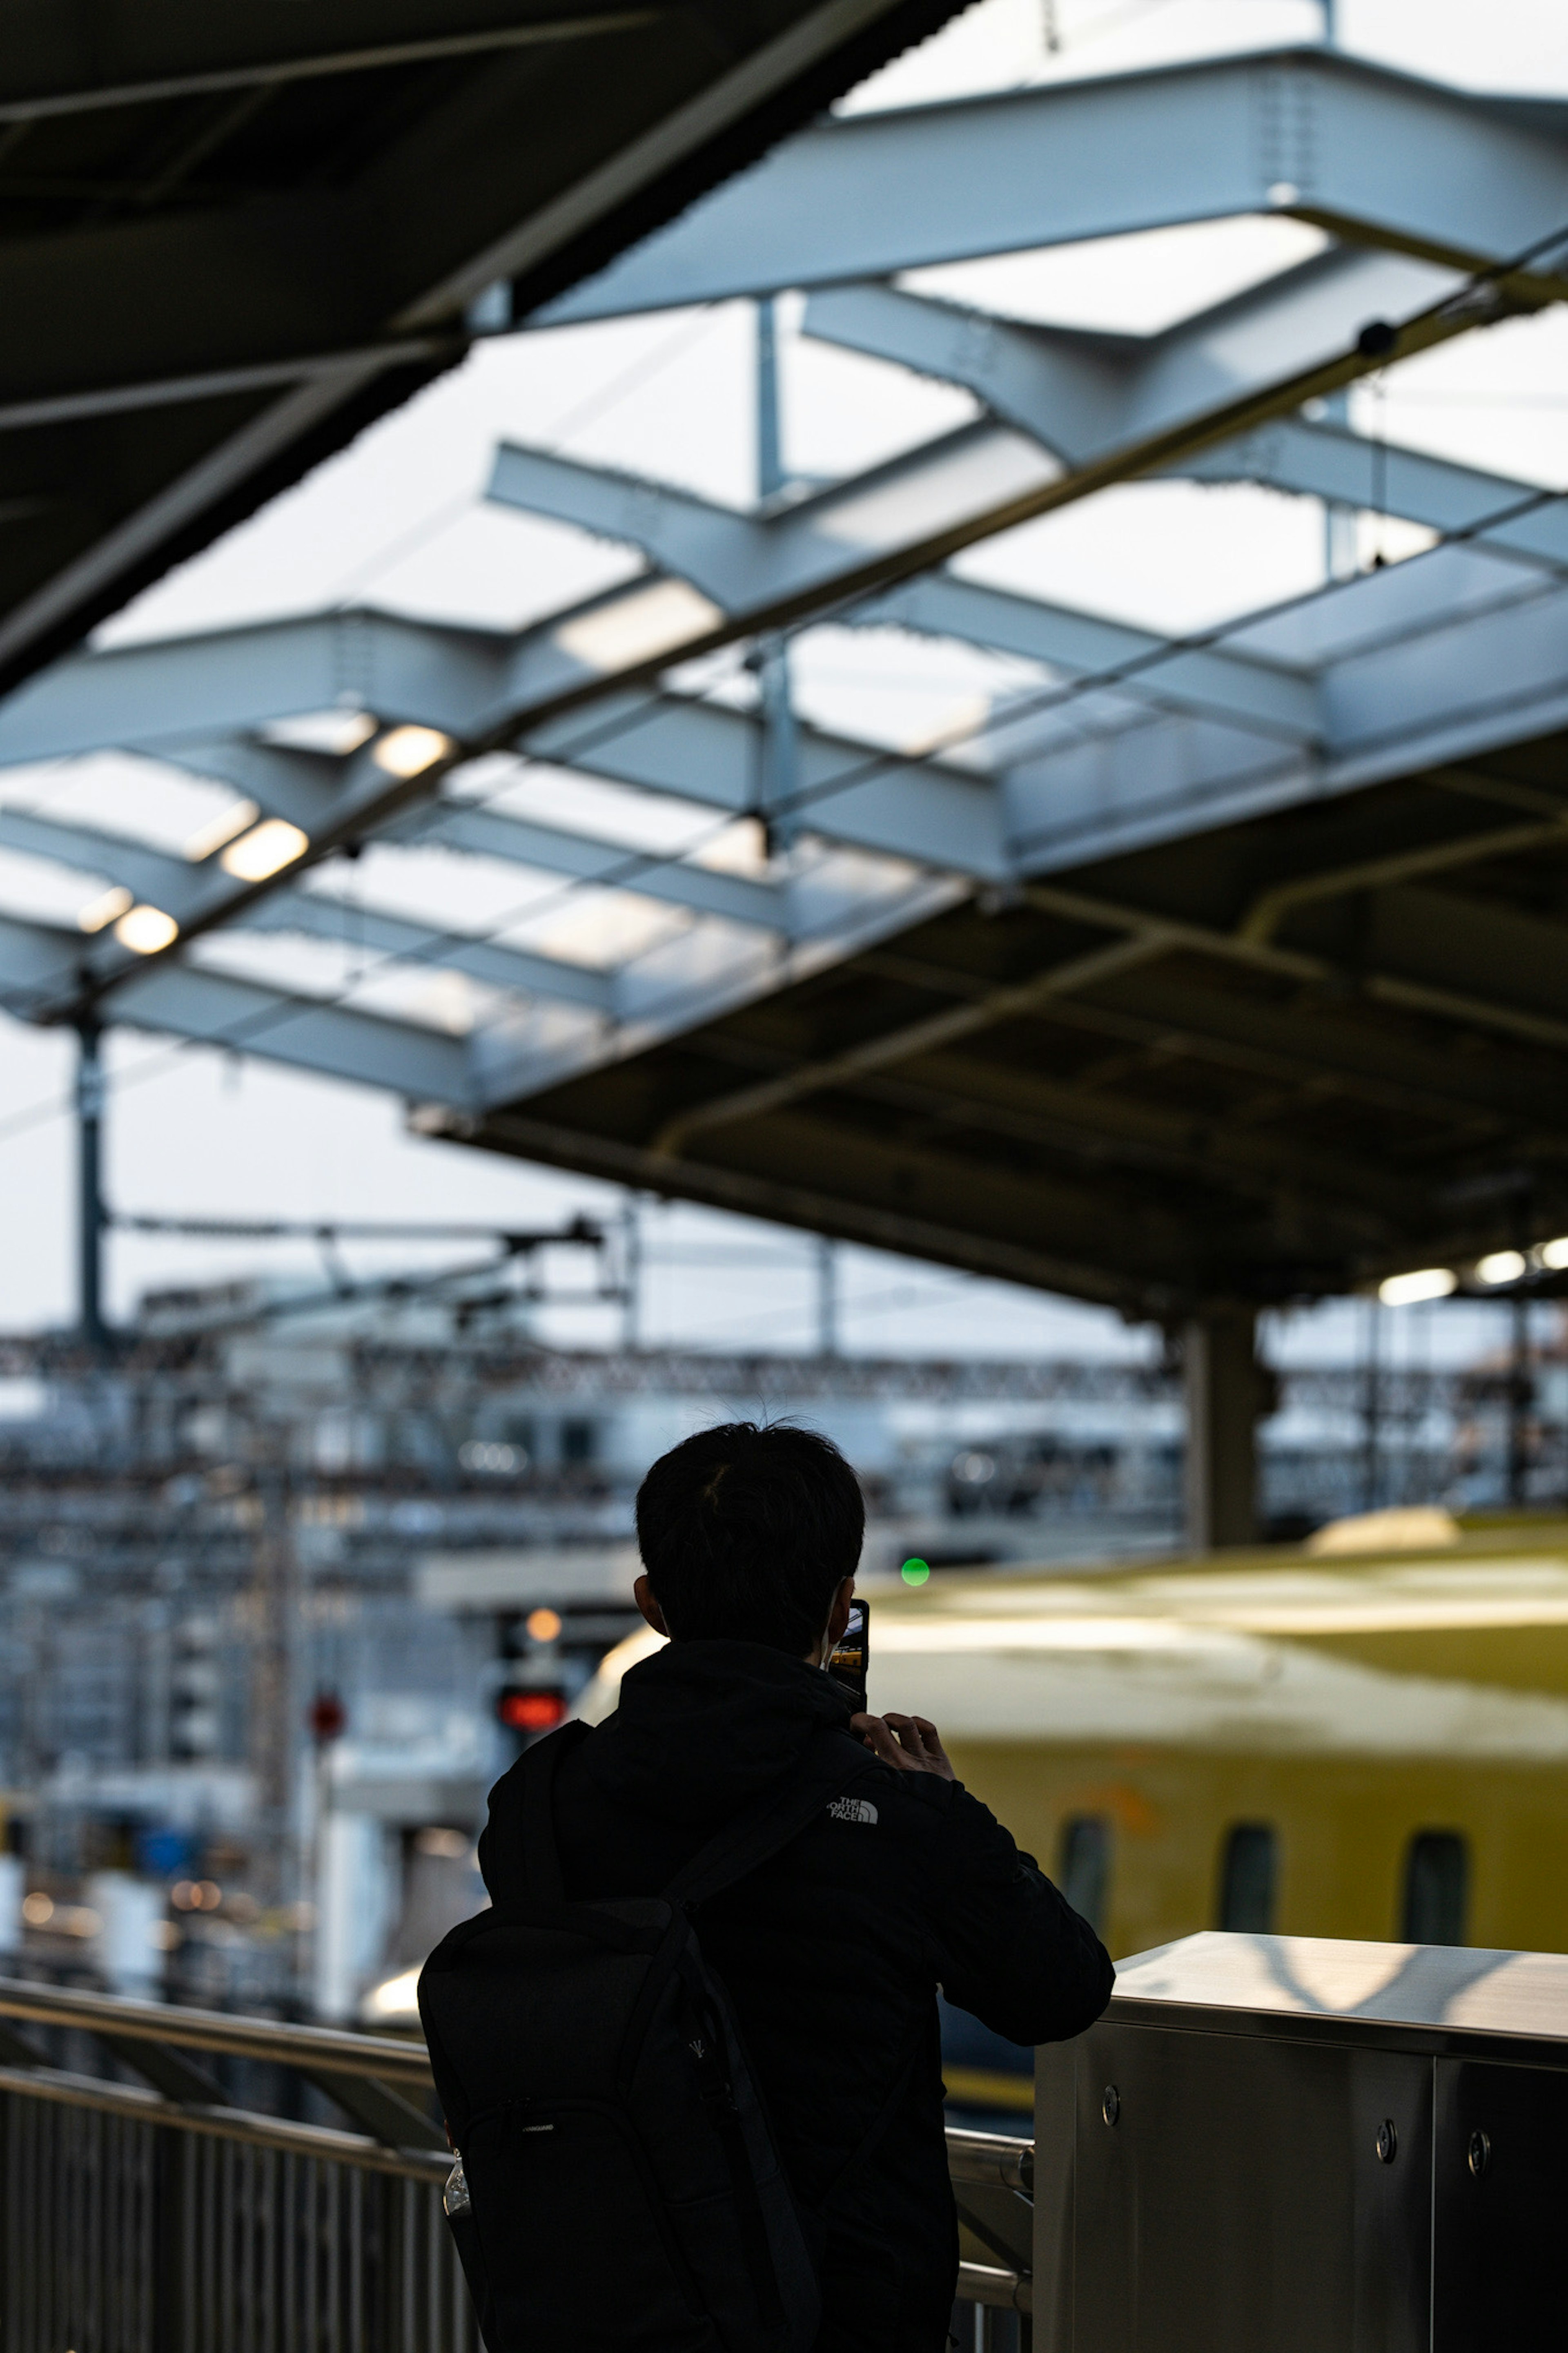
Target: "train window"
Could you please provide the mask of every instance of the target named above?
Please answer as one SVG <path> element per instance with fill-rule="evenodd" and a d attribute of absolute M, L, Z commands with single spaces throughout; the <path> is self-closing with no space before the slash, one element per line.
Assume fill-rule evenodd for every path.
<path fill-rule="evenodd" d="M 1466 1943 L 1468 1866 L 1468 1846 L 1464 1837 L 1456 1831 L 1426 1830 L 1413 1835 L 1405 1860 L 1400 1935 L 1403 1942 L 1457 1947 Z"/>
<path fill-rule="evenodd" d="M 1062 1827 L 1058 1876 L 1060 1888 L 1067 1900 L 1099 1934 L 1103 1931 L 1109 1886 L 1110 1845 L 1110 1824 L 1103 1815 L 1079 1815 L 1068 1818 Z"/>
<path fill-rule="evenodd" d="M 1262 1823 L 1238 1823 L 1231 1827 L 1226 1840 L 1221 1868 L 1218 1926 L 1226 1930 L 1268 1934 L 1273 1927 L 1278 1872 L 1278 1839 L 1273 1826 Z"/>

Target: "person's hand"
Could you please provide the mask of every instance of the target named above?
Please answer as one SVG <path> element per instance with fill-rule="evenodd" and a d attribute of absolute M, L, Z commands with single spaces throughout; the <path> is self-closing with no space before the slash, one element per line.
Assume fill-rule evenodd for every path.
<path fill-rule="evenodd" d="M 897 1714 L 879 1716 L 861 1712 L 853 1716 L 850 1728 L 882 1762 L 900 1771 L 931 1773 L 952 1782 L 956 1778 L 935 1725 L 927 1719 Z"/>

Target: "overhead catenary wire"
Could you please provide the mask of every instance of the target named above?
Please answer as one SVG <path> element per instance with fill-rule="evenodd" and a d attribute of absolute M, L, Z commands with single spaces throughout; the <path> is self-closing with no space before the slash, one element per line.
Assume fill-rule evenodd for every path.
<path fill-rule="evenodd" d="M 626 367 L 593 395 L 564 413 L 542 436 L 542 447 L 563 450 L 575 434 L 611 411 L 632 392 L 647 384 L 686 347 L 702 339 L 719 305 L 705 302 L 695 318 L 689 317 L 650 353 Z M 331 595 L 331 608 L 340 609 L 375 578 L 396 567 L 434 540 L 474 506 L 471 488 L 466 488 L 396 533 L 352 569 Z"/>

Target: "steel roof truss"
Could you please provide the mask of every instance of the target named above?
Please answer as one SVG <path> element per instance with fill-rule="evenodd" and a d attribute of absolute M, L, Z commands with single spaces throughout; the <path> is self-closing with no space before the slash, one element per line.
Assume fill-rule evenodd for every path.
<path fill-rule="evenodd" d="M 1562 110 L 1538 105 L 1528 122 L 1510 113 L 1507 102 L 1423 81 L 1341 52 L 1297 48 L 1198 61 L 893 111 L 847 116 L 816 125 L 535 316 L 542 325 L 891 275 L 935 264 L 1256 213 L 1288 213 L 1353 239 L 1466 267 L 1510 256 L 1568 219 L 1568 131 Z"/>

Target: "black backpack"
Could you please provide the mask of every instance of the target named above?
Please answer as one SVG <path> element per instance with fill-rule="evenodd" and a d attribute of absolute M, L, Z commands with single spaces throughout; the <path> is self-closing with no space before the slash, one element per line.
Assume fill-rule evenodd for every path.
<path fill-rule="evenodd" d="M 467 2187 L 468 2211 L 449 2198 L 452 2227 L 489 2353 L 810 2353 L 819 2322 L 819 2292 L 804 2218 L 784 2179 L 723 1987 L 704 1961 L 689 1913 L 778 1852 L 875 1760 L 836 1730 L 818 1731 L 800 1768 L 726 1826 L 656 1897 L 566 1902 L 554 1832 L 551 1789 L 557 1763 L 588 1727 L 572 1724 L 529 1750 L 523 1762 L 524 1899 L 503 1912 L 485 1912 L 452 1931 L 425 1964 L 417 1992 L 435 2080 Z"/>

